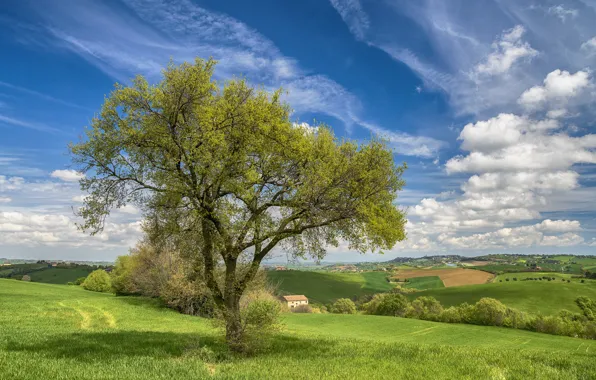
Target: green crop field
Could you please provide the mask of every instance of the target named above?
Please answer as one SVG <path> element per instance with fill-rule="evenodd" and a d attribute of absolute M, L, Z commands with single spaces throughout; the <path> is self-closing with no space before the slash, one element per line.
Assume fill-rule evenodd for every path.
<path fill-rule="evenodd" d="M 473 266 L 469 268 L 481 270 L 492 273 L 505 272 L 520 272 L 527 271 L 528 267 L 524 265 L 500 264 L 488 264 L 490 265 L 477 266 Z"/>
<path fill-rule="evenodd" d="M 510 281 L 514 278 L 521 280 L 527 278 L 541 278 L 544 276 L 553 277 L 557 280 L 554 281 L 560 281 L 563 279 L 572 281 L 576 282 L 581 280 L 580 279 L 574 278 L 572 274 L 567 273 L 547 272 L 519 272 L 515 273 L 506 273 L 498 275 L 492 282 L 497 282 L 500 280 L 506 281 L 509 277 Z"/>
<path fill-rule="evenodd" d="M 596 363 L 593 359 L 596 341 L 554 336 L 504 328 L 446 324 L 398 318 L 356 315 L 285 315 L 283 330 L 270 338 L 270 346 L 255 354 L 241 357 L 228 354 L 220 334 L 207 319 L 182 315 L 160 307 L 152 300 L 88 292 L 78 287 L 0 280 L 0 377 L 8 379 L 149 379 L 184 378 L 247 379 L 276 378 L 327 378 L 334 379 L 357 378 L 457 379 L 524 379 L 537 378 L 560 379 L 587 379 L 596 377 Z"/>
<path fill-rule="evenodd" d="M 69 282 L 73 282 L 77 279 L 81 277 L 86 277 L 94 268 L 78 267 L 75 268 L 50 268 L 38 271 L 33 272 L 30 274 L 32 282 L 38 282 L 54 284 L 66 284 Z"/>
<path fill-rule="evenodd" d="M 307 296 L 311 302 L 325 304 L 333 302 L 339 298 L 349 298 L 389 291 L 394 286 L 386 280 L 387 273 L 383 272 L 341 273 L 337 273 L 310 271 L 292 271 L 268 271 L 267 274 L 269 282 L 277 287 L 278 292 L 282 294 L 303 294 Z"/>
<path fill-rule="evenodd" d="M 421 290 L 430 289 L 443 288 L 445 287 L 443 282 L 439 276 L 426 276 L 424 277 L 420 277 L 410 278 L 408 282 L 400 284 L 405 288 L 412 288 Z"/>
<path fill-rule="evenodd" d="M 550 281 L 541 281 L 518 281 L 500 282 L 478 285 L 471 285 L 428 290 L 407 295 L 411 298 L 424 295 L 429 295 L 435 297 L 445 306 L 457 305 L 465 302 L 474 303 L 483 297 L 491 297 L 499 300 L 507 305 L 523 311 L 548 315 L 553 315 L 564 309 L 575 312 L 579 312 L 579 308 L 575 305 L 574 300 L 581 295 L 596 299 L 596 281 L 587 281 L 583 284 L 576 280 L 570 283 L 558 280 Z"/>

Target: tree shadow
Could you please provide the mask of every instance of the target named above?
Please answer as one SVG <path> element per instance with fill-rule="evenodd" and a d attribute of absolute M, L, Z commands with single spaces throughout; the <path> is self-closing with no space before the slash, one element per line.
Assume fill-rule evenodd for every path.
<path fill-rule="evenodd" d="M 74 359 L 83 362 L 93 362 L 99 358 L 106 359 L 114 359 L 126 357 L 151 357 L 157 359 L 175 358 L 186 356 L 197 356 L 204 361 L 214 362 L 225 361 L 237 356 L 230 353 L 222 337 L 190 333 L 127 331 L 115 332 L 89 332 L 75 333 L 64 336 L 54 337 L 42 342 L 28 343 L 9 340 L 4 348 L 8 351 L 40 354 L 46 357 Z M 286 356 L 305 358 L 315 355 L 320 356 L 326 352 L 335 344 L 333 341 L 307 338 L 298 338 L 282 334 L 278 334 L 265 339 L 269 339 L 264 347 L 248 356 L 262 356 L 277 355 L 281 352 Z"/>

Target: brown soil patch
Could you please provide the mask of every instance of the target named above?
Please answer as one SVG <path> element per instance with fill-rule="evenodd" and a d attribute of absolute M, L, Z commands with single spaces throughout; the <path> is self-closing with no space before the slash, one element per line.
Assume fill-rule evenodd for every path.
<path fill-rule="evenodd" d="M 401 279 L 429 276 L 439 276 L 446 287 L 477 284 L 483 284 L 488 282 L 494 278 L 494 275 L 490 273 L 478 270 L 470 269 L 457 268 L 455 269 L 432 269 L 410 270 L 400 270 L 395 273 L 393 277 Z"/>

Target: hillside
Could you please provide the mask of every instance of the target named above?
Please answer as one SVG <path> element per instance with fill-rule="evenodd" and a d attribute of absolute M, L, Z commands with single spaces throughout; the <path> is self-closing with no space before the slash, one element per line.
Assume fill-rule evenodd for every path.
<path fill-rule="evenodd" d="M 596 377 L 596 363 L 593 359 L 596 342 L 509 329 L 478 326 L 454 325 L 388 317 L 352 315 L 286 315 L 285 329 L 274 337 L 269 348 L 252 357 L 235 357 L 228 354 L 221 340 L 221 335 L 208 320 L 182 315 L 160 307 L 152 300 L 87 292 L 78 287 L 0 280 L 0 373 L 7 379 L 45 379 L 66 378 L 87 379 L 240 378 L 406 378 L 410 379 L 499 378 L 524 379 L 528 378 L 583 379 Z"/>
<path fill-rule="evenodd" d="M 546 315 L 553 315 L 564 309 L 575 312 L 579 312 L 579 308 L 575 305 L 574 300 L 581 295 L 596 299 L 596 281 L 588 281 L 582 284 L 577 279 L 569 283 L 559 280 L 552 281 L 506 281 L 480 285 L 471 285 L 438 289 L 431 289 L 408 295 L 412 298 L 424 295 L 433 296 L 445 306 L 457 305 L 464 302 L 474 303 L 483 297 L 496 298 L 508 306 L 524 311 L 535 313 L 539 312 Z M 504 277 L 516 277 L 512 273 Z"/>
<path fill-rule="evenodd" d="M 288 270 L 290 271 L 268 271 L 267 276 L 270 283 L 275 286 L 280 294 L 303 294 L 307 296 L 311 302 L 325 304 L 333 302 L 339 298 L 349 298 L 389 291 L 394 286 L 386 280 L 387 274 L 382 272 L 342 273 Z"/>

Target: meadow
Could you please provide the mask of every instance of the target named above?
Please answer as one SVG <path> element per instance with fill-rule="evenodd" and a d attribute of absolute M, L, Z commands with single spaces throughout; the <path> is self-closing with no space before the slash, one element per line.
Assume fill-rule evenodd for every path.
<path fill-rule="evenodd" d="M 408 279 L 408 282 L 400 283 L 401 286 L 405 288 L 409 288 L 421 290 L 429 289 L 444 288 L 445 286 L 443 282 L 439 276 L 426 276 L 422 277 L 416 277 Z"/>
<path fill-rule="evenodd" d="M 547 315 L 554 315 L 563 310 L 568 310 L 574 312 L 580 311 L 574 301 L 578 296 L 585 296 L 596 299 L 596 281 L 587 280 L 583 283 L 576 279 L 569 283 L 559 280 L 549 281 L 543 280 L 541 281 L 510 281 L 496 282 L 480 285 L 471 285 L 438 289 L 431 289 L 408 295 L 411 299 L 420 296 L 433 296 L 445 306 L 458 305 L 465 302 L 474 303 L 484 297 L 495 298 L 507 305 L 522 311 Z M 507 274 L 506 276 L 524 278 L 518 274 Z M 546 275 L 556 276 L 557 275 L 548 273 Z"/>
<path fill-rule="evenodd" d="M 593 359 L 596 342 L 509 329 L 480 326 L 444 324 L 418 320 L 360 315 L 289 314 L 284 317 L 284 329 L 270 338 L 270 345 L 258 353 L 247 356 L 236 356 L 229 353 L 222 341 L 221 333 L 209 320 L 180 314 L 162 307 L 153 300 L 88 292 L 79 287 L 0 280 L 0 377 L 10 379 L 117 379 L 213 378 L 218 379 L 302 378 L 455 379 L 520 379 L 537 378 L 560 379 L 584 379 L 596 377 L 596 363 Z"/>
<path fill-rule="evenodd" d="M 342 273 L 315 271 L 303 271 L 290 270 L 286 271 L 267 271 L 268 282 L 273 285 L 280 294 L 303 294 L 307 296 L 312 303 L 326 304 L 331 303 L 340 298 L 357 298 L 365 295 L 386 292 L 392 289 L 395 286 L 386 280 L 387 274 L 382 272 Z"/>

